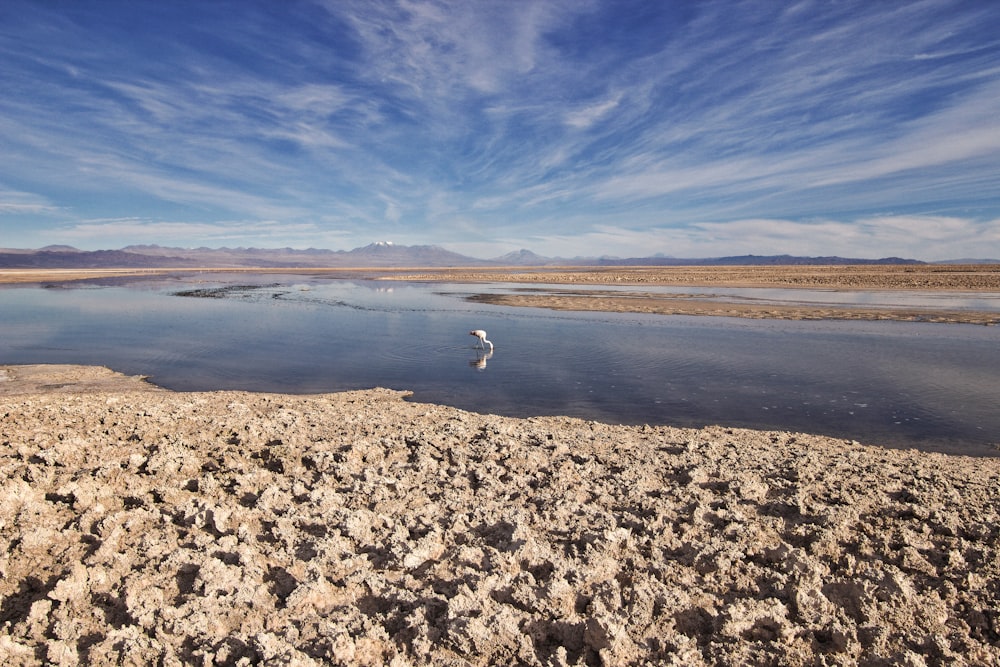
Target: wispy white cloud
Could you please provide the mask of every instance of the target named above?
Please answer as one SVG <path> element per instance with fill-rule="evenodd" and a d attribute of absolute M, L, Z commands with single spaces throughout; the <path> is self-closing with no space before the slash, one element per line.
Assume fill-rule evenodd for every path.
<path fill-rule="evenodd" d="M 154 220 L 138 218 L 84 220 L 62 225 L 59 229 L 59 237 L 71 242 L 89 245 L 110 238 L 121 239 L 127 244 L 186 245 L 185 240 L 192 238 L 202 239 L 207 243 L 250 245 L 254 242 L 268 244 L 291 239 L 300 241 L 314 238 L 322 231 L 315 224 L 303 223 L 293 224 L 272 220 L 235 220 L 210 223 Z M 327 234 L 332 238 L 338 234 Z"/>
<path fill-rule="evenodd" d="M 388 222 L 397 223 L 401 218 L 403 213 L 400 204 L 392 198 L 386 195 L 381 195 L 381 198 L 385 205 L 385 210 L 384 217 Z"/>
<path fill-rule="evenodd" d="M 367 53 L 366 63 L 372 77 L 395 84 L 409 90 L 408 94 L 426 100 L 439 99 L 442 103 L 470 94 L 499 94 L 508 91 L 512 81 L 532 71 L 544 54 L 543 33 L 572 5 L 564 3 L 540 3 L 521 0 L 503 3 L 477 1 L 457 3 L 402 1 L 395 3 L 354 3 L 350 12 L 345 12 L 343 3 L 331 2 L 328 6 L 334 14 L 343 15 L 355 29 Z"/>
<path fill-rule="evenodd" d="M 583 235 L 542 234 L 532 238 L 532 247 L 537 253 L 566 256 L 590 254 L 588 248 L 601 247 L 606 255 L 621 257 L 644 257 L 656 253 L 677 257 L 702 257 L 787 254 L 813 256 L 840 256 L 872 259 L 890 256 L 903 256 L 931 261 L 952 258 L 983 258 L 984 248 L 995 248 L 1000 239 L 1000 219 L 974 221 L 962 218 L 935 216 L 880 216 L 850 220 L 823 220 L 799 221 L 776 219 L 750 219 L 722 222 L 698 222 L 683 226 L 637 229 L 613 225 L 597 227 Z"/>
<path fill-rule="evenodd" d="M 567 113 L 565 119 L 566 124 L 578 129 L 583 129 L 588 128 L 606 116 L 618 106 L 621 100 L 621 95 L 617 94 L 610 98 Z"/>
<path fill-rule="evenodd" d="M 59 211 L 60 207 L 54 205 L 44 197 L 29 193 L 0 189 L 0 215 L 37 214 L 53 213 Z"/>
<path fill-rule="evenodd" d="M 141 7 L 125 2 L 101 21 L 87 8 L 20 3 L 0 32 L 0 54 L 8 65 L 0 74 L 0 132 L 6 154 L 0 177 L 14 191 L 38 192 L 35 200 L 0 199 L 0 213 L 42 226 L 46 215 L 57 219 L 142 216 L 141 230 L 208 238 L 231 220 L 262 221 L 293 238 L 412 238 L 420 242 L 494 244 L 497 249 L 558 242 L 621 254 L 657 241 L 704 256 L 713 242 L 739 249 L 754 242 L 804 250 L 826 247 L 829 230 L 859 245 L 895 238 L 903 252 L 907 238 L 890 236 L 894 221 L 959 220 L 977 231 L 1000 210 L 1000 125 L 994 108 L 1000 92 L 999 18 L 989 7 L 943 0 L 913 3 L 819 2 L 773 5 L 726 0 L 659 5 L 588 0 L 486 2 L 315 0 L 277 10 L 251 2 L 238 14 L 183 0 L 157 14 L 164 23 L 154 32 Z M 177 227 L 152 227 L 156 219 L 189 221 Z M 959 245 L 966 228 L 945 226 Z M 88 228 L 94 233 L 126 233 L 119 227 Z M 748 238 L 729 237 L 741 224 Z"/>

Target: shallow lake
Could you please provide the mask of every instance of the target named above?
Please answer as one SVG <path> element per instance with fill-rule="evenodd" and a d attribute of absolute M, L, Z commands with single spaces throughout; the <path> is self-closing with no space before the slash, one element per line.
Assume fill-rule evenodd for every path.
<path fill-rule="evenodd" d="M 148 374 L 156 384 L 175 390 L 231 389 L 299 393 L 327 392 L 380 386 L 414 391 L 414 400 L 447 404 L 475 411 L 518 416 L 560 414 L 611 422 L 697 426 L 712 424 L 819 433 L 876 444 L 988 456 L 1000 455 L 1000 327 L 898 322 L 778 321 L 704 317 L 562 312 L 472 304 L 462 297 L 474 291 L 510 291 L 524 286 L 498 285 L 416 284 L 287 276 L 243 276 L 142 280 L 120 284 L 98 281 L 53 287 L 9 286 L 0 289 L 0 364 L 39 363 L 101 364 L 128 374 Z M 733 292 L 720 298 L 821 299 L 804 291 L 784 295 Z M 492 355 L 478 349 L 469 329 L 486 329 L 496 347 Z M 954 297 L 997 304 L 996 295 Z M 854 299 L 872 301 L 872 293 L 857 293 Z M 839 291 L 830 299 L 851 299 Z"/>

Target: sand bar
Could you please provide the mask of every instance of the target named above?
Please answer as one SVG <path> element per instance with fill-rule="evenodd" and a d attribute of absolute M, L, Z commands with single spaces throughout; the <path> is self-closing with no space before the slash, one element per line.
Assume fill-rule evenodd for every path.
<path fill-rule="evenodd" d="M 0 269 L 0 284 L 41 284 L 71 282 L 113 278 L 137 278 L 176 275 L 189 277 L 201 274 L 215 274 L 222 276 L 229 274 L 314 274 L 330 276 L 364 274 L 370 271 L 366 269 L 316 269 L 257 267 L 247 268 L 239 267 L 207 267 L 203 268 L 137 268 L 77 269 Z"/>
<path fill-rule="evenodd" d="M 1000 291 L 1000 264 L 975 265 L 858 265 L 635 267 L 534 267 L 448 268 L 439 269 L 415 268 L 340 267 L 336 268 L 270 267 L 140 268 L 76 269 L 0 269 L 0 283 L 36 283 L 84 280 L 98 278 L 177 274 L 275 273 L 309 275 L 331 275 L 346 274 L 405 281 L 502 282 L 566 284 L 732 286 L 761 287 L 799 287 L 841 289 L 940 289 L 960 291 Z"/>
<path fill-rule="evenodd" d="M 336 278 L 373 278 L 383 280 L 470 283 L 516 283 L 531 284 L 636 286 L 626 294 L 613 294 L 596 291 L 551 290 L 508 294 L 473 294 L 471 300 L 500 305 L 570 310 L 779 319 L 834 319 L 914 321 L 994 325 L 1000 322 L 1000 313 L 988 311 L 908 308 L 864 308 L 836 305 L 728 303 L 683 295 L 666 295 L 642 291 L 641 286 L 766 287 L 835 290 L 902 290 L 945 291 L 961 293 L 1000 292 L 1000 264 L 975 265 L 722 266 L 662 267 L 511 267 L 427 269 L 403 268 L 244 268 L 64 270 L 0 269 L 0 283 L 49 283 L 106 278 L 132 278 L 173 275 L 181 276 L 243 274 L 284 274 Z"/>
<path fill-rule="evenodd" d="M 856 266 L 760 266 L 630 267 L 575 269 L 549 269 L 429 272 L 392 275 L 391 279 L 490 283 L 553 284 L 567 287 L 532 291 L 529 287 L 515 293 L 483 293 L 471 295 L 470 300 L 498 305 L 565 310 L 738 317 L 760 319 L 796 319 L 890 320 L 994 325 L 1000 323 L 1000 313 L 994 311 L 950 310 L 923 308 L 878 308 L 837 305 L 754 303 L 736 303 L 683 294 L 642 291 L 642 286 L 723 287 L 752 287 L 846 291 L 882 290 L 943 291 L 959 293 L 1000 292 L 1000 265 L 860 265 Z M 635 286 L 635 290 L 608 292 L 591 289 L 600 285 Z M 573 291 L 572 285 L 588 286 L 587 290 Z"/>
<path fill-rule="evenodd" d="M 799 433 L 613 425 L 560 417 L 507 418 L 406 401 L 404 393 L 380 389 L 308 397 L 237 392 L 175 393 L 101 369 L 68 366 L 0 368 L 0 654 L 8 665 L 116 663 L 126 664 L 467 665 L 999 664 L 1000 660 L 1000 461 L 894 450 Z"/>
<path fill-rule="evenodd" d="M 498 282 L 617 285 L 769 287 L 799 287 L 849 290 L 862 289 L 941 289 L 961 291 L 1000 291 L 1000 264 L 958 265 L 793 265 L 740 266 L 632 267 L 587 267 L 501 268 L 469 270 L 428 270 L 418 273 L 400 272 L 392 277 L 399 280 L 449 280 L 457 282 Z"/>

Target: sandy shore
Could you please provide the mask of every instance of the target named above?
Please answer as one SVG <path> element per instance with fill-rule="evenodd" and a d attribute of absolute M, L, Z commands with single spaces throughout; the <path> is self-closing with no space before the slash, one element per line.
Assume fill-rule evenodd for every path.
<path fill-rule="evenodd" d="M 320 269 L 258 267 L 249 268 L 235 267 L 223 267 L 219 268 L 205 267 L 203 268 L 149 268 L 131 269 L 127 268 L 91 269 L 0 269 L 0 284 L 38 284 L 72 282 L 113 278 L 128 279 L 154 278 L 160 276 L 174 276 L 189 277 L 203 274 L 216 276 L 220 278 L 234 274 L 281 274 L 322 275 L 334 277 L 360 275 L 369 275 L 374 269 L 342 269 L 336 268 Z"/>
<path fill-rule="evenodd" d="M 500 282 L 530 284 L 546 283 L 567 286 L 561 289 L 532 290 L 529 286 L 516 293 L 501 294 L 485 293 L 472 295 L 472 300 L 490 304 L 568 310 L 738 317 L 761 319 L 828 319 L 913 321 L 994 325 L 1000 323 L 998 312 L 917 308 L 880 308 L 805 304 L 787 305 L 768 303 L 729 302 L 706 298 L 707 294 L 665 294 L 641 290 L 643 286 L 800 288 L 849 291 L 870 290 L 907 290 L 965 292 L 1000 292 L 1000 265 L 864 265 L 860 266 L 706 266 L 684 267 L 606 267 L 582 269 L 542 269 L 400 273 L 386 278 L 396 280 L 450 281 L 464 283 Z M 600 291 L 592 288 L 599 285 L 634 286 L 634 290 Z M 572 285 L 587 285 L 587 290 L 572 290 Z"/>
<path fill-rule="evenodd" d="M 635 267 L 580 267 L 468 269 L 425 270 L 421 272 L 400 271 L 390 277 L 399 280 L 417 280 L 467 282 L 499 282 L 612 285 L 703 286 L 814 288 L 853 290 L 862 289 L 902 289 L 974 291 L 1000 291 L 1000 265 L 984 264 L 980 265 L 793 265 L 741 266 Z"/>
<path fill-rule="evenodd" d="M 750 303 L 725 302 L 687 294 L 670 294 L 642 291 L 642 286 L 767 287 L 837 290 L 911 290 L 965 292 L 1000 292 L 1000 265 L 896 265 L 806 266 L 591 267 L 400 269 L 368 268 L 237 268 L 68 270 L 0 269 L 0 284 L 62 282 L 108 278 L 137 278 L 172 275 L 187 276 L 203 274 L 220 278 L 234 274 L 286 274 L 333 278 L 372 278 L 384 280 L 471 283 L 493 282 L 567 285 L 562 290 L 533 291 L 529 288 L 513 294 L 474 294 L 471 300 L 499 305 L 571 310 L 780 319 L 839 319 L 916 321 L 994 325 L 1000 323 L 1000 314 L 992 312 L 911 308 L 871 308 L 829 305 Z M 628 292 L 574 291 L 569 285 L 631 285 L 637 288 Z"/>
<path fill-rule="evenodd" d="M 646 292 L 608 292 L 594 291 L 580 292 L 546 289 L 543 293 L 475 294 L 468 297 L 471 301 L 496 305 L 543 308 L 556 310 L 642 313 L 664 315 L 723 316 L 756 319 L 819 320 L 880 320 L 995 325 L 1000 323 L 1000 312 L 896 307 L 892 308 L 852 307 L 840 305 L 789 305 L 770 303 L 746 303 L 711 300 L 688 295 L 665 295 Z"/>
<path fill-rule="evenodd" d="M 515 267 L 469 268 L 370 268 L 234 267 L 183 269 L 171 268 L 117 269 L 0 269 L 0 283 L 36 283 L 84 280 L 111 277 L 135 277 L 165 275 L 256 273 L 334 276 L 339 275 L 363 276 L 405 281 L 502 282 L 573 284 L 783 287 L 797 287 L 843 289 L 940 289 L 962 291 L 1000 291 L 1000 264 L 976 265 L 852 265 L 629 267 Z"/>
<path fill-rule="evenodd" d="M 690 294 L 665 294 L 643 291 L 642 286 L 755 287 L 803 288 L 830 290 L 908 290 L 966 292 L 1000 292 L 1000 265 L 976 265 L 752 266 L 635 267 L 443 269 L 351 269 L 251 268 L 64 270 L 0 269 L 0 283 L 52 283 L 113 278 L 129 279 L 173 275 L 187 277 L 203 274 L 221 279 L 234 274 L 279 274 L 334 278 L 374 278 L 382 280 L 474 283 L 564 284 L 563 289 L 534 290 L 527 286 L 521 292 L 506 294 L 474 294 L 471 300 L 498 305 L 573 310 L 782 319 L 830 319 L 914 321 L 996 325 L 1000 322 L 1000 313 L 918 308 L 870 308 L 841 305 L 780 304 L 721 301 Z M 635 286 L 634 290 L 611 292 L 591 289 L 596 285 Z M 587 285 L 591 290 L 573 290 L 572 285 Z"/>
<path fill-rule="evenodd" d="M 6 665 L 142 664 L 731 665 L 867 665 L 1000 664 L 1000 461 L 892 450 L 802 434 L 719 428 L 623 427 L 565 418 L 506 418 L 405 401 L 402 393 L 382 389 L 307 397 L 231 392 L 173 393 L 101 369 L 59 366 L 0 368 L 0 655 Z"/>

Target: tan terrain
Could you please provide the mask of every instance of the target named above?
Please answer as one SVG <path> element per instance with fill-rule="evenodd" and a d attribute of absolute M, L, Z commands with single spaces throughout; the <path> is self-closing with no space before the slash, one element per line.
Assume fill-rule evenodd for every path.
<path fill-rule="evenodd" d="M 755 303 L 720 300 L 709 291 L 713 287 L 746 287 L 803 288 L 837 291 L 879 290 L 944 291 L 960 293 L 1000 292 L 1000 265 L 863 265 L 856 266 L 735 266 L 584 268 L 574 270 L 566 268 L 514 270 L 442 271 L 398 274 L 390 277 L 396 280 L 450 281 L 460 283 L 494 282 L 561 285 L 558 289 L 525 287 L 513 294 L 474 294 L 471 300 L 500 305 L 537 307 L 561 310 L 581 310 L 782 319 L 838 319 L 919 321 L 994 325 L 1000 322 L 1000 312 L 894 307 L 871 308 L 837 305 Z M 642 290 L 644 286 L 706 287 L 704 294 L 666 294 Z M 632 290 L 601 291 L 592 288 L 601 285 L 634 286 Z M 586 290 L 573 290 L 572 285 L 588 286 Z"/>
<path fill-rule="evenodd" d="M 890 449 L 805 434 L 710 427 L 703 429 L 617 426 L 560 417 L 514 419 L 410 402 L 388 389 L 304 397 L 233 392 L 176 393 L 98 367 L 11 366 L 0 368 L 0 660 L 6 664 L 390 664 L 485 665 L 1000 664 L 1000 459 L 959 457 Z M 711 267 L 596 270 L 352 271 L 351 275 L 410 280 L 561 283 L 567 291 L 514 294 L 514 305 L 781 317 L 855 317 L 842 308 L 831 314 L 746 308 L 719 313 L 718 302 L 643 293 L 642 285 L 805 286 L 814 288 L 1000 291 L 1000 267 Z M 573 293 L 573 284 L 634 285 L 628 294 Z M 903 317 L 896 311 L 863 317 Z M 306 275 L 349 275 L 309 270 Z M 70 279 L 61 274 L 31 281 Z"/>
<path fill-rule="evenodd" d="M 234 392 L 174 393 L 102 368 L 13 366 L 0 369 L 0 652 L 3 665 L 76 664 L 487 665 L 745 665 L 750 664 L 987 665 L 1000 663 L 1000 460 L 894 450 L 799 433 L 613 425 L 560 417 L 513 419 L 406 401 L 402 393 L 379 389 L 307 397 Z"/>

